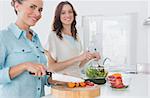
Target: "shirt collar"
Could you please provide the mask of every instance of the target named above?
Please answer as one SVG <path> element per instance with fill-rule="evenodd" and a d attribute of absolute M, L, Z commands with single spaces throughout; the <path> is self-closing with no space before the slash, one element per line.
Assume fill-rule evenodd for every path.
<path fill-rule="evenodd" d="M 33 36 L 32 38 L 34 39 L 38 38 L 38 35 L 31 29 L 29 30 L 32 32 Z"/>
<path fill-rule="evenodd" d="M 11 23 L 8 28 L 9 28 L 14 35 L 19 39 L 20 37 L 23 33 L 24 32 L 26 31 L 20 29 L 15 23 Z"/>
<path fill-rule="evenodd" d="M 17 37 L 18 40 L 22 35 L 26 35 L 26 31 L 25 30 L 21 30 L 15 23 L 11 23 L 8 28 L 12 31 L 11 32 Z M 32 30 L 30 28 L 30 30 L 33 34 L 33 38 L 37 38 L 37 34 Z"/>

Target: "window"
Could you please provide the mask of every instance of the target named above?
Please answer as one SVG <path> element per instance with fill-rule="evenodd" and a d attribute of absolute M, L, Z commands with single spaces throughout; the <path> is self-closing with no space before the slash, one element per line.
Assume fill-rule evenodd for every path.
<path fill-rule="evenodd" d="M 85 33 L 83 33 L 84 49 L 94 50 L 95 48 L 100 52 L 102 57 L 105 58 L 107 57 L 111 59 L 111 63 L 112 62 L 116 64 L 129 64 L 133 63 L 132 60 L 135 63 L 136 58 L 133 58 L 135 53 L 132 54 L 130 48 L 131 50 L 131 47 L 135 49 L 135 47 L 132 47 L 132 43 L 130 39 L 133 34 L 130 34 L 135 32 L 136 32 L 135 28 L 132 28 L 134 24 L 135 24 L 133 20 L 136 20 L 135 16 L 138 17 L 134 14 L 127 14 L 129 15 L 125 15 L 107 16 L 100 15 L 98 16 L 83 16 L 82 19 L 83 32 L 87 32 Z M 135 44 L 134 42 L 133 44 Z"/>

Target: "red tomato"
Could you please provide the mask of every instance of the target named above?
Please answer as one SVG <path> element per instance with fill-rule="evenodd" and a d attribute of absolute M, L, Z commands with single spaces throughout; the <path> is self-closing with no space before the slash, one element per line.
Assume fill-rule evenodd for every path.
<path fill-rule="evenodd" d="M 94 83 L 89 81 L 84 82 L 86 83 L 86 85 L 90 86 L 94 86 Z"/>

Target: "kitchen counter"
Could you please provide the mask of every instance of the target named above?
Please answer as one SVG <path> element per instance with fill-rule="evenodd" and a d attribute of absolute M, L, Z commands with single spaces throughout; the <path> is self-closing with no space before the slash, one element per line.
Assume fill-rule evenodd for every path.
<path fill-rule="evenodd" d="M 125 89 L 114 89 L 110 87 L 109 86 L 106 82 L 106 84 L 101 86 L 101 95 L 98 97 L 95 98 L 150 98 L 150 75 L 142 74 L 131 74 L 133 75 L 129 74 L 132 76 L 132 79 L 129 87 Z M 49 94 L 43 97 L 41 98 L 55 98 L 55 97 Z"/>

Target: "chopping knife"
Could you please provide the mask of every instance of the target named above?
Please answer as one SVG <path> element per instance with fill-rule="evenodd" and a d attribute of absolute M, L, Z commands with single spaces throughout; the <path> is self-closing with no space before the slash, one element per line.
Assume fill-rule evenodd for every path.
<path fill-rule="evenodd" d="M 55 80 L 65 82 L 84 82 L 85 80 L 81 78 L 73 76 L 60 73 L 50 72 L 46 71 L 46 75 L 50 76 L 50 78 L 51 76 L 53 80 Z M 29 74 L 34 75 L 34 73 L 29 72 Z"/>

